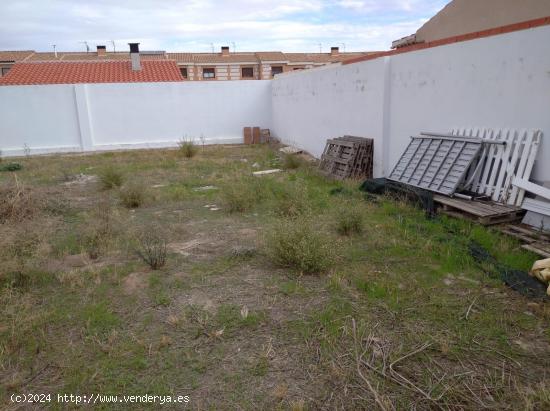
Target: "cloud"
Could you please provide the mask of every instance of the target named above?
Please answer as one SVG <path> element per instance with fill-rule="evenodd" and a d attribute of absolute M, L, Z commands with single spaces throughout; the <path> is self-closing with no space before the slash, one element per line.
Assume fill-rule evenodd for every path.
<path fill-rule="evenodd" d="M 105 44 L 110 48 L 110 40 L 115 40 L 118 50 L 127 49 L 127 41 L 140 41 L 143 49 L 164 49 L 170 51 L 210 51 L 212 42 L 216 48 L 234 42 L 239 50 L 318 51 L 320 42 L 326 52 L 331 45 L 346 44 L 347 51 L 387 49 L 393 40 L 412 33 L 438 9 L 445 5 L 445 0 L 315 0 L 267 2 L 263 0 L 234 0 L 230 2 L 209 0 L 172 0 L 168 1 L 142 0 L 47 0 L 2 0 L 0 4 L 0 13 L 3 17 L 3 23 L 0 27 L 0 49 L 34 49 L 44 51 L 51 50 L 51 45 L 56 44 L 58 50 L 84 50 L 83 41 L 91 45 Z"/>

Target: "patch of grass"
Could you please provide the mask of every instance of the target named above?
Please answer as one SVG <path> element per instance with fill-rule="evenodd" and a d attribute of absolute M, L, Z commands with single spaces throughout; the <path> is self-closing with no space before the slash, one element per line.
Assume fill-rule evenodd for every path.
<path fill-rule="evenodd" d="M 309 214 L 312 209 L 307 188 L 304 183 L 293 182 L 283 186 L 274 192 L 275 200 L 276 202 L 274 206 L 275 212 L 277 214 L 284 217 L 294 218 Z"/>
<path fill-rule="evenodd" d="M 293 295 L 300 294 L 304 293 L 304 288 L 300 282 L 296 280 L 291 280 L 283 283 L 279 286 L 280 292 L 287 296 Z"/>
<path fill-rule="evenodd" d="M 124 181 L 124 177 L 122 172 L 111 166 L 109 166 L 100 171 L 99 175 L 99 179 L 100 185 L 103 190 L 109 190 L 114 188 L 121 187 Z"/>
<path fill-rule="evenodd" d="M 335 263 L 334 242 L 324 233 L 314 228 L 312 222 L 307 219 L 297 220 L 283 219 L 273 226 L 267 236 L 267 252 L 273 262 L 280 266 L 292 268 L 306 274 L 319 273 L 326 271 Z"/>
<path fill-rule="evenodd" d="M 230 213 L 243 213 L 249 211 L 256 206 L 264 199 L 263 189 L 255 178 L 250 177 L 248 178 L 241 178 L 223 186 L 221 190 L 222 203 L 225 209 Z"/>
<path fill-rule="evenodd" d="M 356 234 L 361 234 L 364 229 L 364 219 L 362 211 L 355 205 L 350 202 L 347 202 L 340 207 L 336 215 L 336 228 L 337 232 L 341 235 L 348 236 Z"/>
<path fill-rule="evenodd" d="M 101 302 L 99 303 L 86 305 L 81 312 L 82 318 L 85 322 L 86 328 L 91 334 L 104 334 L 110 331 L 120 324 L 120 319 L 112 311 L 108 306 L 106 302 Z"/>
<path fill-rule="evenodd" d="M 178 152 L 183 156 L 186 158 L 190 158 L 194 157 L 197 153 L 198 152 L 198 148 L 196 144 L 194 143 L 193 139 L 183 138 L 178 143 Z"/>
<path fill-rule="evenodd" d="M 120 200 L 123 206 L 130 209 L 139 207 L 143 205 L 147 196 L 147 191 L 145 186 L 137 182 L 131 182 L 123 187 L 120 191 L 119 196 L 120 196 Z"/>

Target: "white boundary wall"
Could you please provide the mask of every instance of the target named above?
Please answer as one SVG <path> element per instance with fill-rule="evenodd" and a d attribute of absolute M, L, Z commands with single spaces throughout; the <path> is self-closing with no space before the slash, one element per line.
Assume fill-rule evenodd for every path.
<path fill-rule="evenodd" d="M 279 75 L 273 82 L 273 134 L 282 140 L 299 146 L 318 156 L 322 153 L 326 139 L 347 134 L 375 138 L 375 176 L 387 175 L 408 143 L 411 135 L 424 131 L 450 131 L 453 127 L 536 128 L 543 130 L 542 143 L 533 177 L 541 181 L 550 181 L 550 25 L 536 28 L 385 57 L 353 64 Z"/>
<path fill-rule="evenodd" d="M 0 148 L 4 156 L 42 153 L 105 150 L 124 148 L 168 147 L 174 146 L 183 138 L 194 139 L 198 144 L 202 135 L 206 144 L 225 143 L 242 143 L 242 127 L 247 126 L 258 126 L 271 129 L 271 81 L 256 81 L 230 82 L 130 83 L 60 85 L 0 86 Z"/>

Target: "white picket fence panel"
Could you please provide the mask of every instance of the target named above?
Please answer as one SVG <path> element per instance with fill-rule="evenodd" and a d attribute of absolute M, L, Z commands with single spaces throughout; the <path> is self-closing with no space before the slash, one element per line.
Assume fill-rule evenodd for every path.
<path fill-rule="evenodd" d="M 502 141 L 507 144 L 487 144 L 478 159 L 471 167 L 465 178 L 465 184 L 461 187 L 479 194 L 488 196 L 494 201 L 505 203 L 512 205 L 521 206 L 526 191 L 511 184 L 515 177 L 529 180 L 539 148 L 542 134 L 541 130 L 524 130 L 475 128 L 454 128 L 450 134 L 465 137 L 476 137 L 489 140 Z"/>

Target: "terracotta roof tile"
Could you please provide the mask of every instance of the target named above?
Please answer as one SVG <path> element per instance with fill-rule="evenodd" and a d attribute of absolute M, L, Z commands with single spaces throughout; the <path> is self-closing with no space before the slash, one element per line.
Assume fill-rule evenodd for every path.
<path fill-rule="evenodd" d="M 60 84 L 90 83 L 147 82 L 163 82 L 184 81 L 174 60 L 147 60 L 141 62 L 142 67 L 141 71 L 132 71 L 130 61 L 108 61 L 100 62 L 96 61 L 84 62 L 27 62 L 15 63 L 9 72 L 4 76 L 0 78 L 0 85 Z"/>

